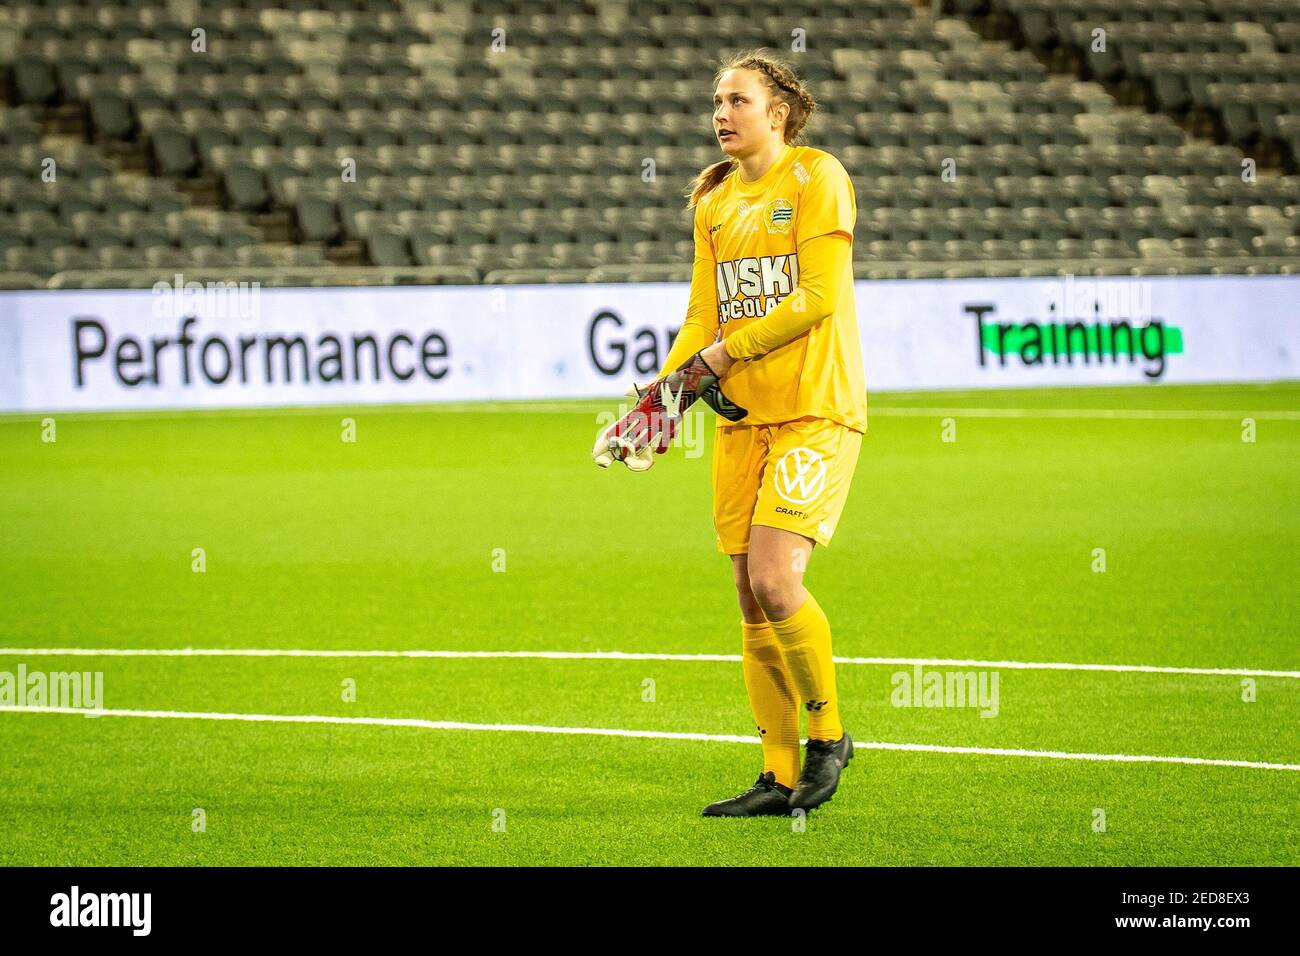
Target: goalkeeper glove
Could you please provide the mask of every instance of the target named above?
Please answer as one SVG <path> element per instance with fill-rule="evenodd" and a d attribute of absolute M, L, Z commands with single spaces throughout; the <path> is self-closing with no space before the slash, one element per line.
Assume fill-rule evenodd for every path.
<path fill-rule="evenodd" d="M 632 471 L 645 471 L 653 465 L 653 453 L 665 453 L 677 433 L 683 413 L 698 399 L 702 399 L 719 414 L 731 421 L 739 421 L 749 413 L 722 394 L 716 375 L 703 359 L 701 353 L 697 353 L 676 370 L 644 388 L 633 386 L 638 398 L 637 405 L 598 437 L 593 450 L 593 458 L 600 467 L 607 467 L 614 461 L 623 461 Z"/>

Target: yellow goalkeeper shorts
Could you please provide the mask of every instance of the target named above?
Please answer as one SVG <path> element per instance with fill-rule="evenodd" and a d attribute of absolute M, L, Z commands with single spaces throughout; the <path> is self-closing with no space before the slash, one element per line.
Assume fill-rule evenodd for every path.
<path fill-rule="evenodd" d="M 827 547 L 844 507 L 859 455 L 863 434 L 838 423 L 822 418 L 806 417 L 782 423 L 747 426 L 718 426 L 713 457 L 714 520 L 718 551 L 728 555 L 748 553 L 751 524 L 790 530 Z"/>

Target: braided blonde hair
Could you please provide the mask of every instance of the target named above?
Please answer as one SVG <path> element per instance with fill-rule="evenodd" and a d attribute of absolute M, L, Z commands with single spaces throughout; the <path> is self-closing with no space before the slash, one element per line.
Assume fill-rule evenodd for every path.
<path fill-rule="evenodd" d="M 790 108 L 782 136 L 788 145 L 799 145 L 803 143 L 803 131 L 817 107 L 814 98 L 789 64 L 765 49 L 761 48 L 737 54 L 723 61 L 714 78 L 715 85 L 721 78 L 722 74 L 731 69 L 750 69 L 762 74 L 771 100 L 770 107 L 784 103 Z M 738 167 L 738 162 L 730 157 L 703 169 L 694 179 L 686 194 L 688 198 L 687 209 L 694 208 L 705 195 L 717 186 Z"/>

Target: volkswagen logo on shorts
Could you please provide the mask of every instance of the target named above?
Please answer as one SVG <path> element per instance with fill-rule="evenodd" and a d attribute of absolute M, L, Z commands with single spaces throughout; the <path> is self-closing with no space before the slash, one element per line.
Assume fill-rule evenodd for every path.
<path fill-rule="evenodd" d="M 786 453 L 777 463 L 774 484 L 777 493 L 789 503 L 802 505 L 812 502 L 823 490 L 826 480 L 826 466 L 820 452 L 804 447 L 798 447 Z"/>

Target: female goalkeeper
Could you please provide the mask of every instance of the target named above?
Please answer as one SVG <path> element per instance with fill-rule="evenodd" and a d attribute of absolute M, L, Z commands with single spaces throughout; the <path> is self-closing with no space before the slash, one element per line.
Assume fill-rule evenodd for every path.
<path fill-rule="evenodd" d="M 741 614 L 744 679 L 762 744 L 763 772 L 749 791 L 706 807 L 705 816 L 788 815 L 793 809 L 810 809 L 830 800 L 854 748 L 840 721 L 829 620 L 802 580 L 815 544 L 828 545 L 844 506 L 867 425 L 865 384 L 855 309 L 851 253 L 856 214 L 854 191 L 846 171 L 834 155 L 799 143 L 815 101 L 789 66 L 761 50 L 728 59 L 716 76 L 713 130 L 727 158 L 701 171 L 690 189 L 688 208 L 694 208 L 695 261 L 687 316 L 660 373 L 660 380 L 699 352 L 729 400 L 748 412 L 738 423 L 718 418 L 712 476 L 717 545 L 732 561 Z M 808 713 L 807 753 L 800 769 L 800 706 Z"/>

